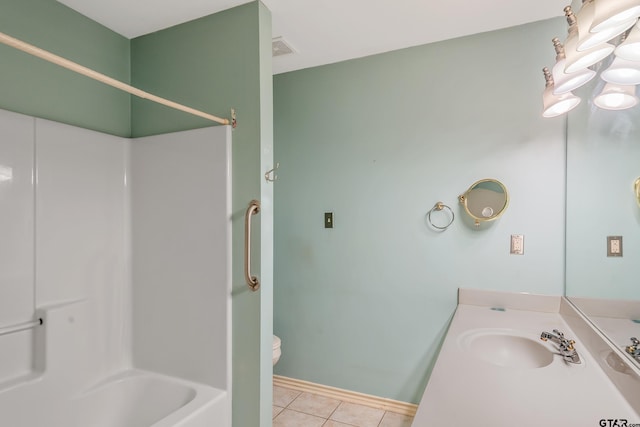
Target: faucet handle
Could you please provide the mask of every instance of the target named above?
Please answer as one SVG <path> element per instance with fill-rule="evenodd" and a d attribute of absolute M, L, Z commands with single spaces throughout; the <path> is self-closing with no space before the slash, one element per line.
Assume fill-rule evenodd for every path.
<path fill-rule="evenodd" d="M 630 340 L 632 341 L 632 345 L 627 346 L 625 347 L 625 351 L 635 357 L 640 356 L 640 341 L 635 337 L 631 337 Z"/>
<path fill-rule="evenodd" d="M 546 341 L 550 339 L 555 342 L 556 341 L 559 343 L 565 340 L 564 335 L 564 334 L 557 329 L 553 329 L 551 333 L 543 331 L 541 334 L 540 338 L 542 341 Z"/>

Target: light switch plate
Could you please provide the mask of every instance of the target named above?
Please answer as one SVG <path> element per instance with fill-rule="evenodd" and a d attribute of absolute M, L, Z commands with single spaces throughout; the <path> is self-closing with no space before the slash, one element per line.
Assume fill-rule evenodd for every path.
<path fill-rule="evenodd" d="M 325 212 L 324 217 L 324 228 L 333 228 L 333 212 Z"/>
<path fill-rule="evenodd" d="M 622 236 L 607 236 L 607 257 L 622 257 L 623 253 Z"/>
<path fill-rule="evenodd" d="M 510 254 L 519 255 L 523 255 L 524 253 L 524 235 L 518 234 L 516 235 L 511 235 L 510 252 Z"/>

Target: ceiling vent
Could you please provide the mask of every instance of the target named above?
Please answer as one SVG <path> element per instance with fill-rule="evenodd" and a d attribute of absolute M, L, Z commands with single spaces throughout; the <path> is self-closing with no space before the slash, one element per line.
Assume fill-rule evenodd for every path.
<path fill-rule="evenodd" d="M 274 57 L 281 56 L 293 53 L 296 51 L 281 37 L 277 37 L 272 39 L 272 56 Z"/>

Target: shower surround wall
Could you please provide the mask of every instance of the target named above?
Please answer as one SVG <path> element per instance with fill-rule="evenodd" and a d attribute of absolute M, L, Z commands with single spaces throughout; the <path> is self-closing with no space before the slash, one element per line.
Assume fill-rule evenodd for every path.
<path fill-rule="evenodd" d="M 230 390 L 230 289 L 230 127 L 215 127 L 145 138 L 136 141 L 0 110 L 0 207 L 5 214 L 0 226 L 7 229 L 1 261 L 12 264 L 1 270 L 0 326 L 20 323 L 47 312 L 75 306 L 77 315 L 67 315 L 69 324 L 76 323 L 81 335 L 70 337 L 68 360 L 77 360 L 77 369 L 60 389 L 60 394 L 70 385 L 85 388 L 120 371 L 139 368 L 187 379 L 223 390 Z M 47 349 L 41 339 L 54 325 L 0 337 L 0 391 L 7 392 L 11 384 L 20 384 L 40 374 L 48 375 Z M 231 406 L 227 397 L 225 413 L 230 414 Z M 17 421 L 0 417 L 0 423 Z"/>
<path fill-rule="evenodd" d="M 2 269 L 0 311 L 3 315 L 2 326 L 20 323 L 34 318 L 37 310 L 76 304 L 84 315 L 69 317 L 69 322 L 78 322 L 78 330 L 91 332 L 74 338 L 80 351 L 69 350 L 68 360 L 81 359 L 75 377 L 64 381 L 87 385 L 131 366 L 131 351 L 130 282 L 128 272 L 128 241 L 127 228 L 128 196 L 124 181 L 126 166 L 127 141 L 122 138 L 0 110 L 0 145 L 3 180 L 0 184 L 0 209 L 5 213 L 0 224 L 13 232 L 2 234 L 7 253 L 1 257 L 15 265 L 11 268 Z M 48 325 L 37 329 L 0 336 L 0 385 L 4 393 L 11 384 L 24 383 L 30 376 L 48 368 L 48 361 L 42 358 L 52 349 L 43 345 L 42 336 Z M 0 424 L 22 425 L 3 411 Z M 19 208 L 23 211 L 20 217 L 10 214 Z"/>
<path fill-rule="evenodd" d="M 81 300 L 86 300 L 88 320 L 92 334 L 87 336 L 86 357 L 91 363 L 90 371 L 96 380 L 131 365 L 131 284 L 128 271 L 128 191 L 125 185 L 127 145 L 126 139 L 45 120 L 35 119 L 36 213 L 35 252 L 35 308 Z"/>
<path fill-rule="evenodd" d="M 0 325 L 10 324 L 32 318 L 34 311 L 35 288 L 34 259 L 34 161 L 33 119 L 22 115 L 7 113 L 0 115 L 0 127 L 4 136 L 0 141 L 0 208 L 3 213 L 3 219 L 0 223 L 0 232 L 3 237 L 3 243 L 0 248 Z M 27 374 L 33 367 L 33 335 L 31 331 L 23 334 L 13 334 L 0 337 L 0 379 L 6 379 Z"/>
<path fill-rule="evenodd" d="M 231 127 L 223 126 L 135 139 L 131 145 L 131 167 L 133 314 L 133 344 L 134 364 L 139 367 L 203 383 L 227 391 L 230 384 L 230 370 L 220 368 L 230 366 L 231 337 L 230 333 L 231 257 L 231 167 L 229 154 L 231 147 Z"/>

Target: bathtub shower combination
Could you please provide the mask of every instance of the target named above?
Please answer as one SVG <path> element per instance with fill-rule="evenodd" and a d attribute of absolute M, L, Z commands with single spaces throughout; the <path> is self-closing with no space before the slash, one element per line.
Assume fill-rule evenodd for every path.
<path fill-rule="evenodd" d="M 4 238 L 0 253 L 0 425 L 15 427 L 227 427 L 231 426 L 230 205 L 230 126 L 201 129 L 131 140 L 0 110 L 0 232 Z"/>

